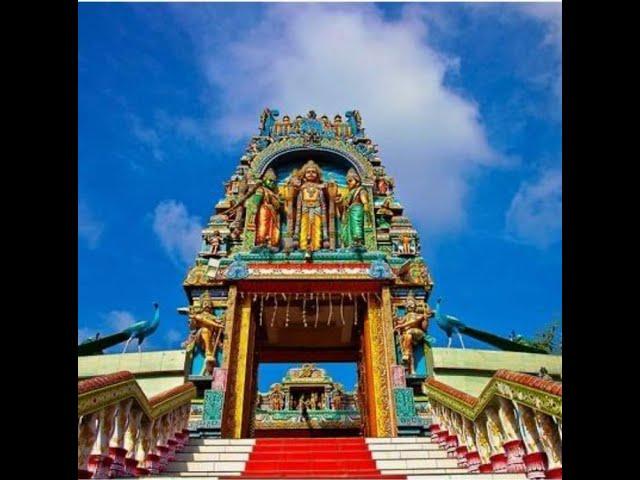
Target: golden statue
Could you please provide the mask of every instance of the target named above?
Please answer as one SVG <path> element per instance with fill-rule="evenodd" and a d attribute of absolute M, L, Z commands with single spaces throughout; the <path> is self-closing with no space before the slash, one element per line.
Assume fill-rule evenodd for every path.
<path fill-rule="evenodd" d="M 284 394 L 282 393 L 280 385 L 276 385 L 273 390 L 270 396 L 270 406 L 272 410 L 282 410 L 284 407 Z"/>
<path fill-rule="evenodd" d="M 325 248 L 329 248 L 327 229 L 327 212 L 324 188 L 322 181 L 320 168 L 313 160 L 309 160 L 300 170 L 299 174 L 302 180 L 297 198 L 296 209 L 295 235 L 300 249 L 307 251 L 307 258 L 311 257 L 311 252 Z"/>
<path fill-rule="evenodd" d="M 402 361 L 409 374 L 415 373 L 413 347 L 424 341 L 429 319 L 433 314 L 427 306 L 427 314 L 417 313 L 417 304 L 412 291 L 406 299 L 404 304 L 406 311 L 405 315 L 401 318 L 395 317 L 396 323 L 394 330 L 398 331 L 402 356 Z"/>
<path fill-rule="evenodd" d="M 331 400 L 331 402 L 333 410 L 340 410 L 342 407 L 342 396 L 340 391 L 336 390 L 333 394 Z"/>
<path fill-rule="evenodd" d="M 219 345 L 222 332 L 224 328 L 224 324 L 213 314 L 213 303 L 207 291 L 201 295 L 199 300 L 189 307 L 189 326 L 195 333 L 187 341 L 187 348 L 192 349 L 195 345 L 199 345 L 205 353 L 205 364 L 203 373 L 207 372 L 211 374 L 215 365 L 215 354 Z"/>

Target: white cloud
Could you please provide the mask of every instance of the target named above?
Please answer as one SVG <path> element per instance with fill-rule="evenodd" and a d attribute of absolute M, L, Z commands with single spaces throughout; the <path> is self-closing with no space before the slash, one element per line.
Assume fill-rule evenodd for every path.
<path fill-rule="evenodd" d="M 110 333 L 115 333 L 124 329 L 130 326 L 137 321 L 132 313 L 127 311 L 117 310 L 112 310 L 104 316 L 106 322 L 109 327 L 116 331 Z"/>
<path fill-rule="evenodd" d="M 97 220 L 85 202 L 79 200 L 78 207 L 78 236 L 84 240 L 90 249 L 95 249 L 97 246 L 104 230 L 104 223 Z"/>
<path fill-rule="evenodd" d="M 164 151 L 162 150 L 160 142 L 160 137 L 156 129 L 145 125 L 139 117 L 133 114 L 129 114 L 128 118 L 131 125 L 131 131 L 135 138 L 150 150 L 153 157 L 157 162 L 162 162 L 165 157 Z"/>
<path fill-rule="evenodd" d="M 523 182 L 514 197 L 506 216 L 506 232 L 517 240 L 543 249 L 561 239 L 562 227 L 562 175 L 559 169 L 545 171 L 533 182 Z"/>
<path fill-rule="evenodd" d="M 542 81 L 549 84 L 552 90 L 560 101 L 562 97 L 562 8 L 561 4 L 555 3 L 525 3 L 517 6 L 520 13 L 542 24 L 545 30 L 545 36 L 542 42 L 542 46 L 550 46 L 556 54 L 556 63 L 551 71 L 546 75 L 542 76 Z"/>
<path fill-rule="evenodd" d="M 219 114 L 214 121 L 219 135 L 234 140 L 246 140 L 257 132 L 259 114 L 266 105 L 292 115 L 315 109 L 317 113 L 331 115 L 355 108 L 360 110 L 367 134 L 379 144 L 383 162 L 398 181 L 398 195 L 412 217 L 422 219 L 428 234 L 454 231 L 464 225 L 466 200 L 470 180 L 480 167 L 496 165 L 502 160 L 488 143 L 476 103 L 444 86 L 444 77 L 449 70 L 457 68 L 457 59 L 447 57 L 425 44 L 425 25 L 416 16 L 404 15 L 398 20 L 386 20 L 378 9 L 371 5 L 288 5 L 269 5 L 255 22 L 247 23 L 235 40 L 227 40 L 220 32 L 212 33 L 212 17 L 203 16 L 200 20 L 188 17 L 189 28 L 200 48 L 204 71 L 212 87 L 221 91 L 222 104 L 216 106 Z"/>
<path fill-rule="evenodd" d="M 174 200 L 168 200 L 160 203 L 155 209 L 153 217 L 153 230 L 160 240 L 163 247 L 172 259 L 178 258 L 181 261 L 187 264 L 192 263 L 200 247 L 202 226 L 199 217 L 189 215 L 185 205 Z"/>

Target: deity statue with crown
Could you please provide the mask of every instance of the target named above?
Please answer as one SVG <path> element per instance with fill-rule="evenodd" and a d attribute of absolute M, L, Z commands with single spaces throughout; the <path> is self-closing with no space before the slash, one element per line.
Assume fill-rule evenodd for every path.
<path fill-rule="evenodd" d="M 426 305 L 426 313 L 418 313 L 418 308 L 416 300 L 412 294 L 405 299 L 404 305 L 406 312 L 401 318 L 394 315 L 395 321 L 394 331 L 398 332 L 402 361 L 408 373 L 415 374 L 415 361 L 413 349 L 415 345 L 421 344 L 425 339 L 430 317 L 434 314 Z"/>
<path fill-rule="evenodd" d="M 276 180 L 276 175 L 273 169 L 269 168 L 263 176 L 262 182 L 257 187 L 249 201 L 254 204 L 254 216 L 248 222 L 256 228 L 255 246 L 264 246 L 278 249 L 280 241 L 280 201 L 277 193 Z"/>
<path fill-rule="evenodd" d="M 308 258 L 313 251 L 329 247 L 327 227 L 327 202 L 325 198 L 325 191 L 326 187 L 322 182 L 322 174 L 320 168 L 313 160 L 309 160 L 298 172 L 301 182 L 296 203 L 295 236 L 299 249 L 304 250 Z"/>
<path fill-rule="evenodd" d="M 372 224 L 369 201 L 369 197 L 366 190 L 361 186 L 361 179 L 354 169 L 350 169 L 346 175 L 348 191 L 344 199 L 339 196 L 339 204 L 342 209 L 342 219 L 341 238 L 343 247 L 359 247 L 363 245 L 364 241 L 364 230 L 365 220 Z"/>
<path fill-rule="evenodd" d="M 184 345 L 190 352 L 197 345 L 201 347 L 205 355 L 205 364 L 202 374 L 206 373 L 211 374 L 215 366 L 215 355 L 217 350 L 220 345 L 221 335 L 224 329 L 224 323 L 219 320 L 213 313 L 213 303 L 209 293 L 205 291 L 195 303 L 189 307 L 189 325 L 191 332 L 189 337 Z"/>

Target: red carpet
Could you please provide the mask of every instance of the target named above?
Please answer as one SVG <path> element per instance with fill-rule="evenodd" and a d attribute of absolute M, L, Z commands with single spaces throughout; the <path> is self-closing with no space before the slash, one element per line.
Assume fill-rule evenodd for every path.
<path fill-rule="evenodd" d="M 406 480 L 404 475 L 382 475 L 378 470 L 363 438 L 258 438 L 241 477 L 231 478 L 250 479 L 304 478 L 325 479 L 393 479 Z"/>

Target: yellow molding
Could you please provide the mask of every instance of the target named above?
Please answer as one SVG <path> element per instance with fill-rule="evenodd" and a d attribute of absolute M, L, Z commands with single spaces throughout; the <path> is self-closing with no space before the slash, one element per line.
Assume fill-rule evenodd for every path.
<path fill-rule="evenodd" d="M 562 397 L 533 387 L 499 378 L 493 377 L 489 382 L 478 397 L 473 397 L 477 400 L 475 404 L 470 404 L 444 390 L 429 384 L 425 384 L 428 397 L 472 421 L 476 419 L 493 399 L 498 396 L 518 402 L 531 408 L 560 419 L 562 418 Z"/>
<path fill-rule="evenodd" d="M 191 401 L 196 395 L 196 389 L 193 385 L 188 390 L 182 391 L 152 406 L 135 379 L 130 379 L 125 381 L 110 385 L 78 395 L 78 416 L 86 415 L 101 410 L 106 407 L 113 404 L 118 403 L 129 398 L 133 398 L 146 417 L 152 420 L 157 418 L 174 409 Z"/>

